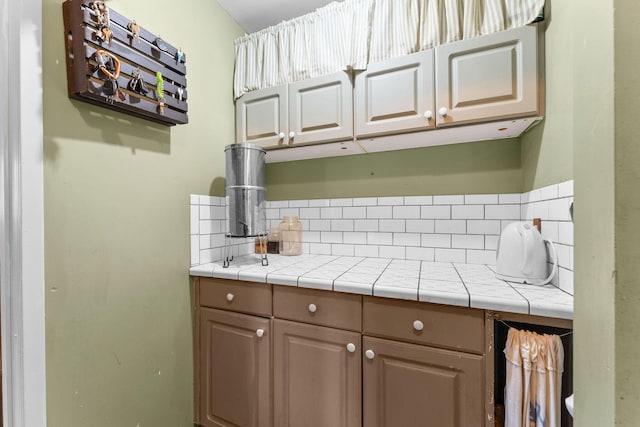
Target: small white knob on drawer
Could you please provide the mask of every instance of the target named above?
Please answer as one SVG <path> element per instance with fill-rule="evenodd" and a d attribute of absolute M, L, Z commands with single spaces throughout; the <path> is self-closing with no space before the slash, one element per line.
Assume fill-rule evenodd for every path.
<path fill-rule="evenodd" d="M 447 108 L 445 107 L 441 107 L 438 112 L 441 117 L 443 117 L 447 116 L 448 112 Z"/>
<path fill-rule="evenodd" d="M 283 138 L 284 140 L 285 134 L 284 132 L 281 132 L 278 134 L 278 138 L 282 140 Z"/>
<path fill-rule="evenodd" d="M 262 337 L 264 334 L 264 330 L 262 329 L 258 329 L 256 330 L 256 334 L 258 337 Z"/>
<path fill-rule="evenodd" d="M 291 131 L 289 134 L 289 138 L 292 139 L 294 138 L 296 134 L 294 133 L 296 132 Z"/>
<path fill-rule="evenodd" d="M 226 296 L 226 298 L 228 302 L 232 302 L 234 298 L 234 295 L 232 293 L 228 293 Z"/>
<path fill-rule="evenodd" d="M 374 359 L 375 355 L 374 351 L 370 349 L 368 349 L 367 351 L 366 349 L 365 356 L 366 358 L 371 360 Z"/>
<path fill-rule="evenodd" d="M 355 352 L 356 348 L 355 344 L 351 343 L 348 343 L 346 347 L 348 351 L 348 352 L 353 353 Z"/>
<path fill-rule="evenodd" d="M 308 308 L 309 312 L 314 313 L 317 311 L 317 306 L 315 304 L 311 303 L 312 304 L 309 304 Z"/>
<path fill-rule="evenodd" d="M 433 117 L 433 114 L 431 110 L 427 110 L 423 115 L 423 116 L 426 121 L 430 121 Z"/>
<path fill-rule="evenodd" d="M 424 323 L 419 320 L 415 320 L 413 323 L 413 328 L 417 331 L 422 331 L 424 327 Z"/>

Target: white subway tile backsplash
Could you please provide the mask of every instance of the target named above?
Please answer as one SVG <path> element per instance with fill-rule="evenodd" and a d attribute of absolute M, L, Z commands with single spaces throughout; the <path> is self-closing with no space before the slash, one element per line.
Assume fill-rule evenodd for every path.
<path fill-rule="evenodd" d="M 344 232 L 343 235 L 343 242 L 346 244 L 367 245 L 367 234 L 364 232 Z"/>
<path fill-rule="evenodd" d="M 331 221 L 329 220 L 324 219 L 322 220 L 310 220 L 309 223 L 309 230 L 318 231 L 331 231 Z"/>
<path fill-rule="evenodd" d="M 208 249 L 212 248 L 211 241 L 211 235 L 200 235 L 199 238 L 199 248 L 202 249 Z"/>
<path fill-rule="evenodd" d="M 435 227 L 435 220 L 424 220 L 420 219 L 418 220 L 406 220 L 406 231 L 414 233 L 434 233 Z"/>
<path fill-rule="evenodd" d="M 332 250 L 331 244 L 319 243 L 311 243 L 309 246 L 309 252 L 313 254 L 324 255 L 331 255 L 331 248 Z"/>
<path fill-rule="evenodd" d="M 421 206 L 421 219 L 451 219 L 451 206 Z"/>
<path fill-rule="evenodd" d="M 393 233 L 387 233 L 377 232 L 379 233 L 372 232 L 368 232 L 367 235 L 367 244 L 380 245 L 392 245 L 393 241 L 392 240 Z"/>
<path fill-rule="evenodd" d="M 288 208 L 289 206 L 289 202 L 287 201 L 271 201 L 269 202 L 270 206 L 268 207 L 273 208 Z"/>
<path fill-rule="evenodd" d="M 358 220 L 354 221 L 354 231 L 373 232 L 379 231 L 379 222 L 377 219 L 373 219 L 369 220 L 368 219 L 364 220 Z"/>
<path fill-rule="evenodd" d="M 549 200 L 558 198 L 558 186 L 556 185 L 549 185 L 551 186 L 544 187 L 539 189 L 540 193 L 540 199 L 543 200 Z"/>
<path fill-rule="evenodd" d="M 410 246 L 417 247 L 421 245 L 421 235 L 416 233 L 393 233 L 393 246 Z"/>
<path fill-rule="evenodd" d="M 302 219 L 320 219 L 320 208 L 315 207 L 317 208 L 300 208 L 299 211 L 299 218 Z"/>
<path fill-rule="evenodd" d="M 323 219 L 341 219 L 342 217 L 342 208 L 340 207 L 322 207 L 324 208 L 320 208 L 320 217 Z"/>
<path fill-rule="evenodd" d="M 464 195 L 441 195 L 443 196 L 437 195 L 439 196 L 433 196 L 433 205 L 451 205 L 464 204 Z"/>
<path fill-rule="evenodd" d="M 397 246 L 379 246 L 379 256 L 382 258 L 401 259 L 405 259 L 406 254 L 405 247 Z"/>
<path fill-rule="evenodd" d="M 520 205 L 514 205 L 485 205 L 485 219 L 508 219 L 519 220 L 521 212 Z"/>
<path fill-rule="evenodd" d="M 435 233 L 466 234 L 466 220 L 435 220 Z"/>
<path fill-rule="evenodd" d="M 226 214 L 226 208 L 223 206 L 213 206 L 211 209 L 211 219 L 218 220 L 225 220 L 227 215 Z"/>
<path fill-rule="evenodd" d="M 200 263 L 203 264 L 210 263 L 219 258 L 215 257 L 215 253 L 213 249 L 203 249 L 205 250 L 200 250 L 199 259 L 200 259 Z"/>
<path fill-rule="evenodd" d="M 485 238 L 485 249 L 490 250 L 497 250 L 498 246 L 499 236 L 494 236 L 486 235 Z"/>
<path fill-rule="evenodd" d="M 559 222 L 558 225 L 559 229 L 558 234 L 558 242 L 564 244 L 573 246 L 574 238 L 574 231 L 573 222 Z"/>
<path fill-rule="evenodd" d="M 520 204 L 521 202 L 521 194 L 515 193 L 513 194 L 499 194 L 498 201 L 499 204 Z"/>
<path fill-rule="evenodd" d="M 574 194 L 574 182 L 575 181 L 571 180 L 558 184 L 558 197 L 562 198 L 563 197 L 572 197 Z"/>
<path fill-rule="evenodd" d="M 562 245 L 557 243 L 555 246 L 557 252 L 558 260 L 558 264 L 559 266 L 569 270 L 572 270 L 571 254 L 570 250 L 570 246 Z"/>
<path fill-rule="evenodd" d="M 560 289 L 572 295 L 574 294 L 574 272 L 563 268 L 559 268 L 559 285 Z"/>
<path fill-rule="evenodd" d="M 213 198 L 209 196 L 203 195 L 202 194 L 199 198 L 199 203 L 200 205 L 211 206 L 213 202 Z"/>
<path fill-rule="evenodd" d="M 353 206 L 353 199 L 349 198 L 342 198 L 338 199 L 330 199 L 330 206 L 334 206 L 345 207 Z"/>
<path fill-rule="evenodd" d="M 421 244 L 423 247 L 440 248 L 451 248 L 451 235 L 447 234 L 423 234 L 421 237 Z"/>
<path fill-rule="evenodd" d="M 322 243 L 342 243 L 343 241 L 343 233 L 341 232 L 321 232 L 321 234 L 320 239 Z"/>
<path fill-rule="evenodd" d="M 326 199 L 312 199 L 314 200 L 309 200 L 309 202 L 308 206 L 311 207 L 329 207 L 330 205 L 330 200 Z"/>
<path fill-rule="evenodd" d="M 380 219 L 379 222 L 379 232 L 405 232 L 406 229 L 404 220 L 398 220 L 394 219 L 392 220 L 384 219 Z"/>
<path fill-rule="evenodd" d="M 462 205 L 458 206 L 451 206 L 451 219 L 484 219 L 484 205 Z"/>
<path fill-rule="evenodd" d="M 452 235 L 451 246 L 452 248 L 471 249 L 485 249 L 484 236 L 480 235 L 468 235 L 464 234 L 462 235 Z"/>
<path fill-rule="evenodd" d="M 331 255 L 338 256 L 354 256 L 355 251 L 354 246 L 355 245 L 345 244 L 332 244 L 331 247 Z"/>
<path fill-rule="evenodd" d="M 482 194 L 480 195 L 464 195 L 464 203 L 468 205 L 494 204 L 498 204 L 498 194 Z M 519 199 L 518 202 L 519 204 Z"/>
<path fill-rule="evenodd" d="M 307 230 L 303 231 L 303 240 L 304 242 L 317 243 L 321 242 L 321 232 L 317 231 L 305 231 Z"/>
<path fill-rule="evenodd" d="M 540 201 L 532 203 L 533 209 L 533 217 L 536 218 L 545 218 L 550 219 L 549 212 L 550 201 Z"/>
<path fill-rule="evenodd" d="M 368 257 L 379 258 L 379 253 L 378 246 L 376 245 L 366 244 L 368 245 L 354 245 L 355 256 L 360 257 Z"/>
<path fill-rule="evenodd" d="M 199 234 L 209 234 L 213 233 L 213 221 L 211 220 L 200 220 L 199 223 Z"/>
<path fill-rule="evenodd" d="M 542 236 L 547 239 L 557 243 L 558 239 L 558 229 L 559 223 L 555 221 L 542 221 L 541 226 Z"/>
<path fill-rule="evenodd" d="M 441 249 L 435 248 L 435 262 L 443 262 L 466 263 L 466 251 L 462 249 Z"/>
<path fill-rule="evenodd" d="M 468 250 L 466 256 L 466 262 L 469 264 L 481 264 L 496 265 L 496 251 L 492 250 Z"/>
<path fill-rule="evenodd" d="M 190 194 L 190 205 L 199 205 L 200 196 L 198 195 Z"/>
<path fill-rule="evenodd" d="M 216 233 L 218 234 L 212 234 L 211 237 L 211 248 L 219 248 L 224 246 L 225 244 L 225 235 L 220 233 Z"/>
<path fill-rule="evenodd" d="M 415 205 L 419 206 L 428 205 L 432 205 L 433 203 L 433 196 L 405 196 L 404 199 L 404 204 L 409 206 L 410 205 Z"/>
<path fill-rule="evenodd" d="M 332 219 L 331 222 L 331 231 L 337 231 L 350 232 L 354 231 L 354 220 L 348 219 Z"/>
<path fill-rule="evenodd" d="M 199 234 L 199 206 L 195 205 L 191 205 L 190 208 L 190 235 L 195 235 Z"/>
<path fill-rule="evenodd" d="M 394 219 L 418 219 L 421 217 L 420 206 L 394 206 L 392 213 Z"/>
<path fill-rule="evenodd" d="M 467 234 L 471 234 L 473 235 L 477 234 L 486 235 L 499 235 L 501 231 L 500 220 L 467 220 Z"/>
<path fill-rule="evenodd" d="M 195 266 L 201 264 L 200 262 L 199 253 L 200 248 L 199 245 L 199 236 L 197 235 L 191 235 L 190 238 L 190 248 L 191 262 L 191 266 Z"/>
<path fill-rule="evenodd" d="M 281 208 L 280 211 L 280 215 L 282 219 L 286 216 L 294 216 L 299 217 L 300 215 L 300 209 L 298 208 Z"/>
<path fill-rule="evenodd" d="M 374 207 L 367 207 L 367 219 L 389 219 L 393 218 L 392 211 L 392 206 L 376 206 Z"/>
<path fill-rule="evenodd" d="M 208 220 L 212 219 L 212 207 L 210 206 L 202 206 L 202 204 L 199 208 L 199 219 L 204 220 Z"/>
<path fill-rule="evenodd" d="M 563 198 L 561 199 L 551 200 L 549 203 L 549 220 L 569 221 L 571 220 L 570 213 L 570 198 Z"/>
<path fill-rule="evenodd" d="M 406 247 L 406 259 L 410 260 L 414 260 L 429 261 L 433 262 L 435 258 L 435 248 L 415 247 Z"/>
<path fill-rule="evenodd" d="M 348 219 L 365 219 L 367 214 L 367 212 L 366 207 L 347 207 L 343 208 L 343 218 Z"/>
<path fill-rule="evenodd" d="M 377 198 L 375 197 L 369 197 L 365 198 L 354 198 L 353 201 L 353 206 L 376 206 L 377 204 Z"/>
<path fill-rule="evenodd" d="M 404 197 L 378 197 L 377 205 L 382 206 L 396 206 L 403 205 L 404 203 Z"/>
<path fill-rule="evenodd" d="M 288 206 L 291 208 L 307 208 L 309 205 L 309 201 L 307 200 L 292 200 L 288 201 Z"/>
<path fill-rule="evenodd" d="M 270 220 L 272 220 L 281 219 L 280 214 L 280 209 L 274 208 L 267 208 L 269 209 L 265 209 L 266 218 Z"/>

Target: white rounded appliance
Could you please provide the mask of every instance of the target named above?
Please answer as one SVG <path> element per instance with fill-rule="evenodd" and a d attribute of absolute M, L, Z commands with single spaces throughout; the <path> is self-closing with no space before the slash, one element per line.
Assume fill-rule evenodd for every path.
<path fill-rule="evenodd" d="M 539 285 L 543 285 L 549 283 L 557 272 L 557 253 L 552 242 L 543 238 L 536 228 L 528 222 L 515 222 L 507 225 L 501 234 L 498 244 L 496 267 L 496 277 L 506 281 Z M 547 275 L 547 253 L 546 246 L 548 242 L 553 261 L 553 267 L 551 273 Z"/>

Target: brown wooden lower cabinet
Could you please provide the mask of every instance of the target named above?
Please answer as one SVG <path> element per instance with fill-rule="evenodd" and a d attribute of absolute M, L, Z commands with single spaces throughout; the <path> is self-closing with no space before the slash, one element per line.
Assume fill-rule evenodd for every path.
<path fill-rule="evenodd" d="M 274 425 L 285 427 L 361 427 L 361 337 L 360 333 L 301 323 L 274 319 Z"/>
<path fill-rule="evenodd" d="M 198 387 L 200 394 L 200 424 L 205 427 L 234 426 L 259 427 L 268 427 L 272 425 L 271 372 L 271 319 L 212 309 L 200 308 L 199 345 L 200 375 Z"/>
<path fill-rule="evenodd" d="M 416 426 L 439 427 L 478 427 L 484 424 L 484 360 L 483 356 L 364 336 L 363 345 L 365 357 L 363 364 L 363 391 L 364 427 L 398 426 L 409 427 Z"/>

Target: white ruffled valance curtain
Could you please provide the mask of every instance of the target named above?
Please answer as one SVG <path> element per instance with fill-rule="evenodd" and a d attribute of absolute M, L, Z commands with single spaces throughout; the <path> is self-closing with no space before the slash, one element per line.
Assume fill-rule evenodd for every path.
<path fill-rule="evenodd" d="M 332 3 L 311 13 L 239 38 L 235 42 L 236 64 L 234 80 L 234 93 L 236 98 L 247 92 L 328 74 L 342 70 L 365 69 L 369 64 L 431 48 L 437 45 L 522 26 L 534 21 L 544 6 L 544 0 L 346 0 Z"/>

